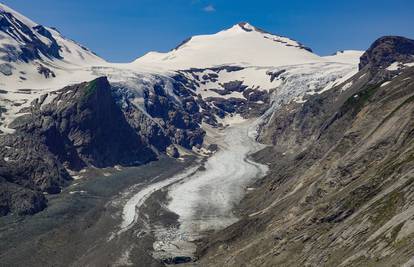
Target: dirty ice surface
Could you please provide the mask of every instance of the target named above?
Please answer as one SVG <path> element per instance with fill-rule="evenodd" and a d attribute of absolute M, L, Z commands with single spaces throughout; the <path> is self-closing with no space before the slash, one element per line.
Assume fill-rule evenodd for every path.
<path fill-rule="evenodd" d="M 218 152 L 209 158 L 204 164 L 205 170 L 201 170 L 171 185 L 168 196 L 170 200 L 167 209 L 179 215 L 179 227 L 170 229 L 159 228 L 155 231 L 157 240 L 154 244 L 155 256 L 162 257 L 191 256 L 195 250 L 195 246 L 192 242 L 206 231 L 221 229 L 226 227 L 237 221 L 237 217 L 233 212 L 234 205 L 242 199 L 247 187 L 253 180 L 264 176 L 268 169 L 265 165 L 256 163 L 248 158 L 249 154 L 259 151 L 263 146 L 255 141 L 254 136 L 256 132 L 256 124 L 251 121 L 237 122 L 209 137 L 221 148 Z"/>

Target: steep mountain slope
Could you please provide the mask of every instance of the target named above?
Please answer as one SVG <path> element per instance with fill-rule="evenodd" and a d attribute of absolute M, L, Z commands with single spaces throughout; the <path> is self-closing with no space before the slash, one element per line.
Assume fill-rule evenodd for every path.
<path fill-rule="evenodd" d="M 15 11 L 0 3 L 0 69 L 2 74 L 6 76 L 2 81 L 2 85 L 10 86 L 7 77 L 11 76 L 19 83 L 29 83 L 31 79 L 49 78 L 57 76 L 60 68 L 66 68 L 84 66 L 104 63 L 105 61 L 86 48 L 64 37 L 55 29 L 45 27 L 34 22 Z"/>
<path fill-rule="evenodd" d="M 389 266 L 407 264 L 414 258 L 413 243 L 413 167 L 414 131 L 413 116 L 414 68 L 409 66 L 414 60 L 414 49 L 400 49 L 401 45 L 408 48 L 414 41 L 400 37 L 385 37 L 376 41 L 361 58 L 360 71 L 348 80 L 328 91 L 309 97 L 305 103 L 291 102 L 280 106 L 261 130 L 260 139 L 271 146 L 257 154 L 256 158 L 269 164 L 270 172 L 263 180 L 255 184 L 255 189 L 248 194 L 242 205 L 243 219 L 205 241 L 200 247 L 201 265 L 216 266 L 230 265 L 235 266 Z M 389 67 L 405 58 L 397 70 Z"/>
<path fill-rule="evenodd" d="M 69 63 L 67 64 L 88 65 L 95 64 L 104 62 L 104 60 L 95 55 L 93 52 L 71 40 L 67 39 L 59 33 L 56 29 L 45 27 L 34 22 L 8 7 L 0 3 L 1 32 L 0 33 L 1 59 L 10 63 L 13 67 L 22 62 L 27 63 L 35 61 L 39 61 L 58 64 Z"/>
<path fill-rule="evenodd" d="M 34 22 L 15 11 L 0 3 L 0 104 L 2 108 L 0 124 L 0 131 L 11 132 L 7 126 L 15 117 L 21 107 L 28 107 L 34 99 L 52 89 L 56 90 L 75 82 L 80 82 L 93 79 L 95 77 L 87 72 L 79 72 L 79 70 L 95 64 L 102 64 L 106 62 L 86 48 L 62 36 L 57 30 L 45 27 Z"/>
<path fill-rule="evenodd" d="M 43 204 L 31 203 L 35 206 L 29 208 L 16 206 L 19 199 L 13 201 L 13 190 L 8 187 L 10 186 L 38 193 L 42 191 L 52 194 L 59 193 L 62 187 L 68 185 L 71 178 L 68 172 L 73 171 L 78 171 L 87 166 L 106 167 L 118 164 L 125 165 L 138 165 L 156 159 L 156 155 L 128 123 L 111 94 L 111 87 L 104 77 L 91 82 L 67 87 L 52 94 L 45 95 L 33 104 L 30 111 L 13 122 L 16 133 L 0 136 L 0 177 L 7 182 L 0 184 L 3 194 L 1 200 L 3 204 L 0 212 L 5 215 L 9 212 L 28 213 L 34 212 L 45 206 L 45 200 L 42 195 Z"/>

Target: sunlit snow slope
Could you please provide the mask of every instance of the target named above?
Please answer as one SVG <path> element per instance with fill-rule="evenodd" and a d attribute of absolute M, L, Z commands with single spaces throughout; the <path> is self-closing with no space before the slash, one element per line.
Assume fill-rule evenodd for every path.
<path fill-rule="evenodd" d="M 58 89 L 73 83 L 89 80 L 97 77 L 87 70 L 93 65 L 105 64 L 105 61 L 86 48 L 62 36 L 57 30 L 45 27 L 34 22 L 3 4 L 0 4 L 0 98 L 1 113 L 0 130 L 6 133 L 12 131 L 6 127 L 12 120 L 20 115 L 19 111 L 27 106 L 36 98 L 49 91 Z"/>
<path fill-rule="evenodd" d="M 323 60 L 301 44 L 288 38 L 277 36 L 263 31 L 247 23 L 239 23 L 228 29 L 215 34 L 195 36 L 182 43 L 180 46 L 167 53 L 151 52 L 142 57 L 137 59 L 133 64 L 140 65 L 156 65 L 171 69 L 205 68 L 226 65 L 251 66 L 275 66 L 297 64 L 319 61 Z"/>
<path fill-rule="evenodd" d="M 73 41 L 62 36 L 56 29 L 45 27 L 36 23 L 10 8 L 0 3 L 0 61 L 2 72 L 6 78 L 10 76 L 16 80 L 15 74 L 19 74 L 18 78 L 16 82 L 23 83 L 31 79 L 53 77 L 52 72 L 65 68 L 73 68 L 83 66 L 90 66 L 106 62 L 88 49 Z M 47 68 L 51 71 L 48 76 L 46 71 L 38 71 L 41 66 Z M 7 80 L 2 79 L 2 84 L 7 84 Z"/>

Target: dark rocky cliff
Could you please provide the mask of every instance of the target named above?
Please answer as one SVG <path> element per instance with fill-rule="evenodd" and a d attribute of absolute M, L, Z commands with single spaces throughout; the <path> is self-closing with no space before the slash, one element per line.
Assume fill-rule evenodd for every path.
<path fill-rule="evenodd" d="M 370 47 L 361 57 L 359 67 L 360 70 L 367 66 L 372 69 L 378 70 L 380 68 L 387 68 L 391 64 L 395 62 L 402 62 L 400 63 L 412 62 L 414 58 L 414 40 L 409 39 L 404 37 L 396 36 L 386 36 L 380 38 L 373 43 Z"/>
<path fill-rule="evenodd" d="M 145 112 L 134 104 L 135 98 L 128 98 L 129 90 L 110 85 L 105 76 L 92 81 L 66 87 L 60 90 L 49 93 L 33 101 L 30 107 L 19 111 L 22 115 L 12 122 L 11 127 L 15 129 L 15 134 L 0 135 L 0 186 L 2 190 L 3 215 L 12 212 L 32 214 L 46 207 L 46 199 L 41 192 L 52 194 L 60 192 L 62 187 L 68 185 L 71 179 L 68 171 L 79 171 L 86 167 L 111 167 L 116 165 L 129 166 L 140 165 L 156 159 L 161 153 L 174 157 L 180 156 L 175 144 L 188 149 L 202 144 L 205 133 L 200 126 L 202 119 L 199 106 L 193 99 L 190 91 L 179 87 L 178 81 L 174 85 L 178 93 L 184 99 L 179 103 L 165 92 L 165 84 L 160 82 L 144 89 Z M 27 204 L 20 206 L 14 204 L 23 198 L 17 195 L 15 187 L 26 192 Z"/>
<path fill-rule="evenodd" d="M 8 209 L 12 211 L 14 206 L 8 202 L 16 197 L 12 190 L 18 185 L 43 200 L 43 204 L 33 203 L 33 208 L 28 212 L 37 211 L 45 206 L 44 197 L 37 192 L 59 193 L 61 187 L 67 185 L 71 178 L 66 169 L 75 170 L 75 171 L 87 166 L 106 167 L 118 164 L 126 166 L 142 164 L 157 158 L 155 152 L 144 142 L 139 134 L 129 124 L 120 108 L 116 103 L 111 92 L 111 87 L 105 77 L 89 82 L 67 87 L 52 94 L 46 95 L 39 99 L 35 100 L 30 109 L 24 111 L 29 114 L 20 117 L 14 121 L 13 126 L 17 132 L 13 134 L 0 136 L 0 175 L 6 183 L 1 183 Z M 26 213 L 27 212 L 16 208 L 18 212 Z M 9 183 L 14 184 L 11 188 Z"/>

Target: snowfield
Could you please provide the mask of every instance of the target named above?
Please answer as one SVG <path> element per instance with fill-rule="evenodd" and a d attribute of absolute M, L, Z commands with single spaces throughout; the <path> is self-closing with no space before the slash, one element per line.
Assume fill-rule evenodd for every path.
<path fill-rule="evenodd" d="M 364 52 L 365 51 L 353 50 L 345 50 L 343 51 L 339 51 L 333 55 L 323 57 L 324 59 L 332 62 L 343 63 L 352 64 L 357 66 L 359 64 L 359 60 L 362 55 Z"/>
<path fill-rule="evenodd" d="M 241 23 L 235 25 L 229 29 L 210 35 L 206 35 L 194 36 L 177 48 L 167 53 L 151 52 L 133 62 L 133 64 L 138 66 L 143 65 L 155 66 L 174 70 L 194 68 L 204 68 L 228 65 L 247 66 L 275 66 L 306 63 L 310 62 L 323 61 L 323 59 L 307 50 L 299 43 L 286 37 L 282 37 L 265 32 L 247 23 Z"/>

